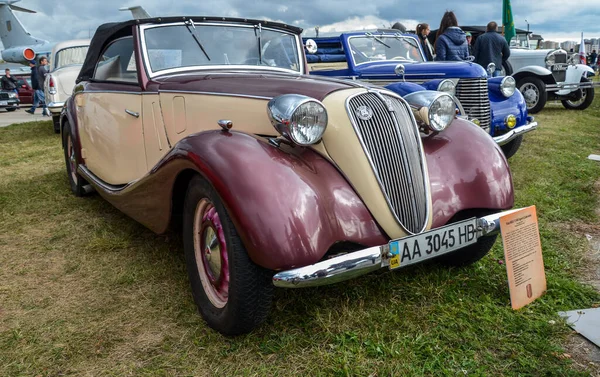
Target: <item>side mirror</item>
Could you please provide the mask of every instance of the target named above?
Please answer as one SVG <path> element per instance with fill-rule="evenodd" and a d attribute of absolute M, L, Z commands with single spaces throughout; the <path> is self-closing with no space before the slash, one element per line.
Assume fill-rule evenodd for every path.
<path fill-rule="evenodd" d="M 311 54 L 315 54 L 317 51 L 318 50 L 316 42 L 312 39 L 308 39 L 306 42 L 305 47 L 308 53 Z"/>

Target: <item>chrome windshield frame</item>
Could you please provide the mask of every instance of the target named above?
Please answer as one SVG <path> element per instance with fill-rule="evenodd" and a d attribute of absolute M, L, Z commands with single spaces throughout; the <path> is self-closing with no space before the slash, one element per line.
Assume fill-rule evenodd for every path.
<path fill-rule="evenodd" d="M 139 26 L 139 33 L 140 47 L 142 50 L 143 64 L 149 78 L 153 78 L 164 75 L 191 71 L 216 70 L 234 70 L 265 71 L 270 71 L 282 73 L 291 73 L 299 76 L 305 74 L 305 65 L 303 61 L 304 54 L 302 41 L 299 35 L 276 28 L 272 28 L 267 26 L 261 26 L 263 31 L 266 30 L 272 31 L 293 36 L 296 42 L 296 46 L 298 58 L 299 71 L 283 68 L 267 66 L 247 65 L 204 65 L 180 67 L 161 70 L 156 72 L 152 70 L 146 46 L 145 31 L 151 29 L 172 26 L 180 26 L 185 27 L 185 22 L 179 22 L 160 24 L 144 24 Z M 255 25 L 249 24 L 240 24 L 233 22 L 225 22 L 221 23 L 217 22 L 196 23 L 196 26 L 227 26 L 254 29 Z"/>
<path fill-rule="evenodd" d="M 400 35 L 382 33 L 376 34 L 373 33 L 373 37 L 381 39 L 383 38 L 396 39 L 400 38 L 405 39 L 411 39 L 415 41 L 422 61 L 415 61 L 410 63 L 418 63 L 427 62 L 420 46 L 420 42 L 415 37 L 407 35 L 399 34 Z M 361 63 L 357 63 L 353 54 L 350 54 L 354 66 L 358 66 L 366 64 L 374 63 L 379 62 L 400 62 L 402 61 L 390 60 L 389 59 L 375 60 Z M 349 49 L 354 48 L 351 44 L 351 39 L 359 38 L 364 39 L 368 39 L 373 38 L 365 34 L 363 35 L 355 35 L 349 36 L 347 40 Z"/>

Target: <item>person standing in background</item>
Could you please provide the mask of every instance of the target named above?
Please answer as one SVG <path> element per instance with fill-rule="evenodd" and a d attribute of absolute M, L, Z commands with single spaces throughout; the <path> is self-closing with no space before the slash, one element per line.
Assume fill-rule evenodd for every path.
<path fill-rule="evenodd" d="M 430 30 L 429 24 L 425 23 L 417 24 L 416 32 L 418 36 L 425 54 L 426 60 L 429 61 L 434 61 L 434 54 L 433 47 L 430 43 L 427 37 L 429 36 Z"/>
<path fill-rule="evenodd" d="M 472 38 L 472 34 L 470 32 L 466 32 L 466 38 L 468 45 L 468 50 L 469 56 L 473 56 Z"/>
<path fill-rule="evenodd" d="M 25 111 L 31 114 L 34 114 L 39 102 L 41 102 L 43 108 L 42 113 L 43 116 L 50 116 L 49 110 L 48 110 L 45 102 L 44 85 L 46 77 L 48 73 L 48 66 L 47 68 L 48 61 L 46 57 L 43 56 L 39 58 L 39 63 L 37 67 L 32 67 L 32 88 L 35 88 L 34 100 L 31 108 Z M 36 61 L 30 61 L 30 66 L 33 65 L 31 64 Z M 35 82 L 34 79 L 34 70 L 35 72 Z M 34 87 L 35 84 L 37 88 Z M 37 100 L 35 98 L 37 95 Z"/>
<path fill-rule="evenodd" d="M 495 65 L 495 70 L 492 74 L 493 77 L 501 76 L 503 63 L 510 57 L 510 49 L 505 38 L 498 33 L 497 32 L 497 22 L 492 21 L 487 24 L 487 31 L 478 37 L 474 47 L 474 52 L 475 62 L 485 69 L 487 69 L 488 64 L 493 62 Z"/>
<path fill-rule="evenodd" d="M 435 47 L 436 61 L 464 61 L 469 59 L 468 47 L 466 39 L 466 34 L 458 27 L 458 23 L 455 14 L 451 11 L 446 11 L 441 20 L 439 29 L 436 36 Z"/>

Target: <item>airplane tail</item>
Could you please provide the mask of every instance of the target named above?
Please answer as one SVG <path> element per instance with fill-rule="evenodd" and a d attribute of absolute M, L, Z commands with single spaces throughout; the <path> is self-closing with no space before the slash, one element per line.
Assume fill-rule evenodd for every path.
<path fill-rule="evenodd" d="M 5 49 L 7 49 L 15 46 L 34 45 L 48 42 L 45 40 L 33 37 L 24 27 L 13 12 L 13 10 L 31 13 L 37 13 L 34 11 L 13 5 L 12 4 L 20 0 L 0 0 L 0 39 Z"/>
<path fill-rule="evenodd" d="M 133 6 L 131 7 L 125 7 L 118 9 L 121 11 L 131 11 L 132 15 L 134 19 L 137 19 L 152 18 L 142 6 Z"/>

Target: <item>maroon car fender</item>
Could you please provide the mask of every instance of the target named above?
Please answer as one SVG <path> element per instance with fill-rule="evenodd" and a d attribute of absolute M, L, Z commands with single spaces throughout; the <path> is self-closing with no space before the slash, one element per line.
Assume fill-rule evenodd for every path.
<path fill-rule="evenodd" d="M 507 162 L 501 150 L 486 132 L 470 122 L 457 118 L 448 128 L 441 133 L 425 138 L 423 144 L 429 172 L 433 206 L 433 227 L 442 226 L 458 212 L 468 209 L 487 209 L 500 210 L 512 208 L 514 202 L 514 198 L 511 173 Z"/>
<path fill-rule="evenodd" d="M 221 197 L 252 260 L 263 267 L 274 270 L 306 265 L 320 261 L 333 244 L 339 241 L 348 241 L 367 246 L 380 245 L 388 241 L 359 197 L 331 163 L 310 149 L 283 144 L 278 148 L 246 134 L 234 132 L 211 131 L 189 136 L 177 144 L 175 152 L 192 160 L 199 170 L 213 185 Z"/>

